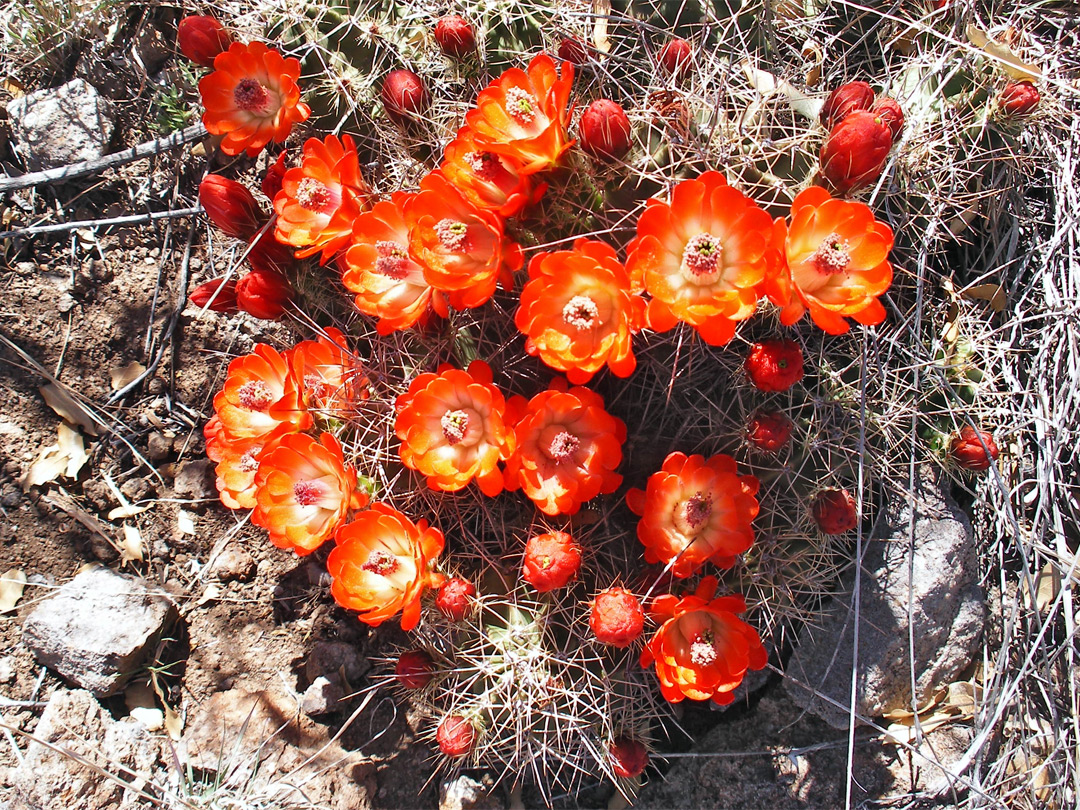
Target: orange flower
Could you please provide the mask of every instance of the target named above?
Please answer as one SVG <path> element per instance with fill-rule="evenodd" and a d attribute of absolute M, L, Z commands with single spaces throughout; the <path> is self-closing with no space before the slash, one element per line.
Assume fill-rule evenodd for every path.
<path fill-rule="evenodd" d="M 245 439 L 230 440 L 226 437 L 220 419 L 214 415 L 204 428 L 207 456 L 216 463 L 216 484 L 222 504 L 231 509 L 250 509 L 257 505 L 255 479 L 262 454 L 276 447 L 279 439 L 290 432 L 289 425 L 281 425 L 268 436 Z"/>
<path fill-rule="evenodd" d="M 356 490 L 357 482 L 355 470 L 344 465 L 341 446 L 331 434 L 323 432 L 318 443 L 308 435 L 292 434 L 282 437 L 277 446 L 260 456 L 255 480 L 257 504 L 252 515 L 252 522 L 267 529 L 274 546 L 291 549 L 302 557 L 317 549 L 334 531 L 350 509 L 359 509 L 367 504 L 368 496 Z"/>
<path fill-rule="evenodd" d="M 435 170 L 421 180 L 420 191 L 405 204 L 405 219 L 410 231 L 410 251 L 413 258 L 423 266 L 425 279 L 432 287 L 446 292 L 450 304 L 458 310 L 482 306 L 493 294 L 497 283 L 507 290 L 513 286 L 512 272 L 520 268 L 523 262 L 520 246 L 504 236 L 502 220 L 498 215 L 478 208 L 466 200 L 439 170 Z"/>
<path fill-rule="evenodd" d="M 734 565 L 735 556 L 749 550 L 754 538 L 752 523 L 760 508 L 757 501 L 758 481 L 752 476 L 738 476 L 734 458 L 721 454 L 708 458 L 676 452 L 668 455 L 660 471 L 649 477 L 646 490 L 634 489 L 627 493 L 627 504 L 633 512 L 641 517 L 637 529 L 638 537 L 645 547 L 645 560 L 650 563 L 674 563 L 671 568 L 673 575 L 682 578 L 689 577 L 708 560 L 725 569 Z"/>
<path fill-rule="evenodd" d="M 422 520 L 415 524 L 400 512 L 383 503 L 376 502 L 352 522 L 341 527 L 336 534 L 336 546 L 329 555 L 327 567 L 332 579 L 331 592 L 336 602 L 346 609 L 358 611 L 360 620 L 375 627 L 402 610 L 401 628 L 406 631 L 412 630 L 419 622 L 421 597 L 425 588 L 440 586 L 446 577 L 431 569 L 445 546 L 443 534 Z"/>
<path fill-rule="evenodd" d="M 274 198 L 274 207 L 277 214 L 275 237 L 281 242 L 301 249 L 295 253 L 301 259 L 322 251 L 321 263 L 325 263 L 351 240 L 353 220 L 366 208 L 370 190 L 361 175 L 355 144 L 350 136 L 344 135 L 341 139 L 329 134 L 324 142 L 314 138 L 307 140 L 304 145 L 301 165 L 285 171 L 281 189 Z"/>
<path fill-rule="evenodd" d="M 511 455 L 515 446 L 514 433 L 504 420 L 506 405 L 503 395 L 492 384 L 492 371 L 486 363 L 478 360 L 470 364 L 468 371 L 458 370 L 447 364 L 440 367 L 438 374 L 425 373 L 413 380 L 407 392 L 398 398 L 395 430 L 401 442 L 400 455 L 405 466 L 425 474 L 430 488 L 451 492 L 463 489 L 474 477 L 482 491 L 489 496 L 498 495 L 503 489 L 503 475 L 497 464 Z"/>
<path fill-rule="evenodd" d="M 299 396 L 299 388 L 285 357 L 268 345 L 257 343 L 252 354 L 239 357 L 230 363 L 223 389 L 214 396 L 214 409 L 229 440 L 264 438 L 284 423 L 289 423 L 289 431 L 299 432 L 311 427 L 312 420 Z"/>
<path fill-rule="evenodd" d="M 781 254 L 781 264 L 763 285 L 771 300 L 782 308 L 780 315 L 783 325 L 795 324 L 808 309 L 814 322 L 829 334 L 845 334 L 850 328 L 845 316 L 865 325 L 876 325 L 884 320 L 885 310 L 877 299 L 890 287 L 893 269 L 887 258 L 893 244 L 892 230 L 876 220 L 866 204 L 834 199 L 824 188 L 812 187 L 800 193 L 792 204 L 790 226 L 783 217 L 775 220 L 774 243 Z"/>
<path fill-rule="evenodd" d="M 614 492 L 622 482 L 622 476 L 614 472 L 622 461 L 622 445 L 626 438 L 626 426 L 621 420 L 607 413 L 601 396 L 583 387 L 566 388 L 565 382 L 558 378 L 550 388 L 526 402 L 518 396 L 507 407 L 522 414 L 516 428 L 517 451 L 507 462 L 504 478 L 507 490 L 522 489 L 546 515 L 575 514 L 584 502 L 598 495 Z"/>
<path fill-rule="evenodd" d="M 712 699 L 716 704 L 724 705 L 732 703 L 733 692 L 739 685 L 748 669 L 760 670 L 765 667 L 768 657 L 756 630 L 735 616 L 746 609 L 745 598 L 737 595 L 713 598 L 717 587 L 716 577 L 704 577 L 693 595 L 685 595 L 680 599 L 668 593 L 653 599 L 650 611 L 654 618 L 663 623 L 647 644 L 641 655 L 640 664 L 645 667 L 655 664 L 663 696 L 673 704 L 686 698 L 697 700 Z"/>
<path fill-rule="evenodd" d="M 441 292 L 434 291 L 424 277 L 424 269 L 408 254 L 409 230 L 402 211 L 414 195 L 396 191 L 389 201 L 379 201 L 371 211 L 363 213 L 355 220 L 353 227 L 353 243 L 342 259 L 344 287 L 356 294 L 355 302 L 358 309 L 365 314 L 380 318 L 376 328 L 379 334 L 386 335 L 394 331 L 406 329 L 421 321 L 429 312 L 434 299 L 438 299 L 441 310 L 446 311 Z"/>
<path fill-rule="evenodd" d="M 542 184 L 534 191 L 529 177 L 521 173 L 519 162 L 509 155 L 499 155 L 478 144 L 475 134 L 467 126 L 458 131 L 456 138 L 445 149 L 443 162 L 440 167 L 446 177 L 468 201 L 479 208 L 491 210 L 503 217 L 515 216 L 527 205 L 537 202 L 546 189 L 546 184 Z"/>
<path fill-rule="evenodd" d="M 636 288 L 644 287 L 652 297 L 648 310 L 648 323 L 655 331 L 667 331 L 680 320 L 694 326 L 707 343 L 723 346 L 734 334 L 736 322 L 749 318 L 757 308 L 758 286 L 765 278 L 772 224 L 768 214 L 738 190 L 729 186 L 721 173 L 710 170 L 694 180 L 682 181 L 673 190 L 670 204 L 651 198 L 637 225 L 637 237 L 628 245 L 627 271 Z"/>
<path fill-rule="evenodd" d="M 475 133 L 476 141 L 488 150 L 513 157 L 522 164 L 521 173 L 528 175 L 554 167 L 559 159 L 574 143 L 569 137 L 567 129 L 572 110 L 568 105 L 574 72 L 572 64 L 563 61 L 560 76 L 554 61 L 549 55 L 542 53 L 533 58 L 526 70 L 512 67 L 478 94 L 476 107 L 466 114 L 466 126 Z"/>
<path fill-rule="evenodd" d="M 519 329 L 528 336 L 526 351 L 541 358 L 549 366 L 565 373 L 572 384 L 585 384 L 606 363 L 617 377 L 629 377 L 637 363 L 632 351 L 632 335 L 640 330 L 644 319 L 645 301 L 631 292 L 629 280 L 613 249 L 604 243 L 581 238 L 576 241 L 573 250 L 537 254 L 529 264 L 530 281 L 524 287 L 515 320 Z"/>
<path fill-rule="evenodd" d="M 325 336 L 320 336 L 317 341 L 303 341 L 286 354 L 291 368 L 293 381 L 303 387 L 299 397 L 306 407 L 317 408 L 323 415 L 341 419 L 347 418 L 354 413 L 356 403 L 368 398 L 367 388 L 368 380 L 358 359 L 347 347 L 343 334 L 335 328 L 327 327 Z"/>
<path fill-rule="evenodd" d="M 282 142 L 287 138 L 294 124 L 305 121 L 310 116 L 310 108 L 300 100 L 300 92 L 297 83 L 300 73 L 300 64 L 296 58 L 285 59 L 276 51 L 256 42 L 247 44 L 233 43 L 214 59 L 214 71 L 199 81 L 199 90 L 204 108 L 203 123 L 211 134 L 224 136 L 220 147 L 227 155 L 236 155 L 246 150 L 249 157 L 255 157 L 271 140 Z"/>

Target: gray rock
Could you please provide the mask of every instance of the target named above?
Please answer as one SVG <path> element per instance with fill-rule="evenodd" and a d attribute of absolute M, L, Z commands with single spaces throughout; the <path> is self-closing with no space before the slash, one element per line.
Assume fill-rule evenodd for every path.
<path fill-rule="evenodd" d="M 39 661 L 74 683 L 100 696 L 107 696 L 119 690 L 130 676 L 144 663 L 158 641 L 177 619 L 177 608 L 172 600 L 143 580 L 95 567 L 81 573 L 59 589 L 55 595 L 41 602 L 26 618 L 23 625 L 23 640 Z"/>
<path fill-rule="evenodd" d="M 215 484 L 214 463 L 208 459 L 199 459 L 181 463 L 178 467 L 174 481 L 174 491 L 178 498 L 198 501 L 216 499 L 218 494 Z"/>
<path fill-rule="evenodd" d="M 16 676 L 15 664 L 15 660 L 13 656 L 6 656 L 0 659 L 0 683 L 8 684 L 14 681 Z"/>
<path fill-rule="evenodd" d="M 251 579 L 256 570 L 256 563 L 250 554 L 244 550 L 233 546 L 228 546 L 210 562 L 210 573 L 223 582 L 238 581 L 246 582 Z"/>
<path fill-rule="evenodd" d="M 131 789 L 126 789 L 109 777 L 78 763 L 75 759 L 36 741 L 30 741 L 21 764 L 8 774 L 12 789 L 12 810 L 38 810 L 42 808 L 77 808 L 81 810 L 133 810 L 147 806 L 136 791 L 145 790 L 157 762 L 157 744 L 144 726 L 129 718 L 118 721 L 112 719 L 89 692 L 60 689 L 53 693 L 34 732 L 35 738 L 59 747 L 90 760 L 131 785 Z"/>
<path fill-rule="evenodd" d="M 503 810 L 505 803 L 496 792 L 493 778 L 485 773 L 484 779 L 478 780 L 467 774 L 462 774 L 454 779 L 441 784 L 439 810 Z"/>
<path fill-rule="evenodd" d="M 873 718 L 891 711 L 925 705 L 934 692 L 950 683 L 970 664 L 984 629 L 986 612 L 984 595 L 978 581 L 978 567 L 970 521 L 926 471 L 912 500 L 891 508 L 882 538 L 869 540 L 862 567 L 860 596 L 858 682 L 856 713 Z M 785 684 L 795 701 L 837 728 L 847 727 L 848 713 L 809 691 L 806 686 L 846 707 L 849 701 L 855 621 L 851 608 L 855 571 L 844 577 L 842 595 L 831 600 L 820 627 L 807 630 L 787 667 Z M 913 640 L 913 663 L 909 650 L 909 611 Z M 915 694 L 910 693 L 912 665 L 915 677 Z"/>
<path fill-rule="evenodd" d="M 8 103 L 7 111 L 17 143 L 16 149 L 22 154 L 31 170 L 53 168 L 100 157 L 106 150 L 111 140 L 115 124 L 115 113 L 112 103 L 100 96 L 93 86 L 81 79 L 75 79 L 62 86 L 34 92 Z"/>
<path fill-rule="evenodd" d="M 337 678 L 329 679 L 320 675 L 305 691 L 301 701 L 302 711 L 309 716 L 319 716 L 333 712 L 338 708 L 337 704 L 344 695 L 344 691 L 338 682 Z"/>
<path fill-rule="evenodd" d="M 172 451 L 173 445 L 173 441 L 171 437 L 167 437 L 163 433 L 155 431 L 150 433 L 147 439 L 147 458 L 152 461 L 161 461 L 168 457 Z"/>
<path fill-rule="evenodd" d="M 321 676 L 331 677 L 343 674 L 348 684 L 353 685 L 357 684 L 365 672 L 364 661 L 354 646 L 343 641 L 322 641 L 315 644 L 305 662 L 305 675 L 308 682 L 312 683 Z"/>

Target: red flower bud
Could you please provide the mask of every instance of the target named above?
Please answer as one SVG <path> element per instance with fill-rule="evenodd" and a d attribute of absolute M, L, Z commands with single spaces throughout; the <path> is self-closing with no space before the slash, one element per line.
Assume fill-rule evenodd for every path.
<path fill-rule="evenodd" d="M 236 285 L 237 304 L 239 309 L 261 319 L 270 320 L 276 319 L 284 313 L 286 305 L 292 300 L 293 290 L 288 280 L 281 274 L 271 270 L 252 270 L 240 279 Z"/>
<path fill-rule="evenodd" d="M 236 281 L 230 281 L 225 283 L 224 279 L 219 278 L 203 283 L 190 292 L 189 299 L 196 307 L 203 308 L 209 306 L 210 310 L 221 313 L 235 313 L 237 308 Z"/>
<path fill-rule="evenodd" d="M 1040 95 L 1036 87 L 1028 80 L 1008 83 L 998 98 L 998 102 L 1002 110 L 1010 116 L 1023 116 L 1032 112 L 1038 105 L 1040 101 Z"/>
<path fill-rule="evenodd" d="M 252 194 L 244 185 L 216 174 L 209 174 L 200 182 L 199 193 L 200 203 L 213 223 L 228 235 L 240 239 L 249 239 L 258 232 L 267 219 Z"/>
<path fill-rule="evenodd" d="M 281 189 L 284 176 L 288 168 L 286 164 L 286 153 L 284 150 L 278 157 L 275 163 L 268 168 L 260 187 L 262 192 L 272 201 Z"/>
<path fill-rule="evenodd" d="M 905 116 L 899 103 L 891 97 L 882 97 L 873 104 L 870 111 L 880 117 L 885 124 L 889 128 L 894 142 L 899 137 L 905 122 Z"/>
<path fill-rule="evenodd" d="M 558 46 L 557 53 L 560 61 L 567 61 L 576 66 L 584 64 L 589 58 L 588 48 L 583 41 L 575 37 L 567 37 L 562 40 Z"/>
<path fill-rule="evenodd" d="M 440 723 L 436 731 L 436 740 L 442 753 L 449 757 L 458 757 L 466 755 L 472 750 L 476 737 L 476 731 L 474 727 L 467 719 L 460 715 L 447 715 Z"/>
<path fill-rule="evenodd" d="M 768 340 L 753 344 L 745 362 L 745 369 L 753 385 L 761 391 L 776 392 L 787 390 L 804 377 L 802 348 L 795 341 L 788 339 Z"/>
<path fill-rule="evenodd" d="M 523 565 L 522 578 L 541 593 L 563 587 L 575 578 L 580 567 L 581 559 L 581 551 L 570 535 L 564 532 L 554 532 L 533 536 L 527 541 Z"/>
<path fill-rule="evenodd" d="M 470 582 L 460 578 L 450 578 L 438 590 L 436 598 L 436 606 L 449 620 L 457 622 L 465 618 L 471 608 L 472 600 L 476 593 L 476 587 Z"/>
<path fill-rule="evenodd" d="M 434 30 L 434 36 L 437 43 L 444 54 L 461 59 L 476 50 L 475 32 L 470 22 L 460 15 L 452 14 L 443 17 L 437 21 Z"/>
<path fill-rule="evenodd" d="M 590 103 L 583 113 L 578 126 L 579 140 L 582 149 L 591 156 L 602 160 L 622 158 L 629 150 L 631 137 L 630 122 L 622 107 L 613 101 L 605 99 L 599 99 Z"/>
<path fill-rule="evenodd" d="M 846 193 L 863 187 L 877 180 L 883 169 L 892 144 L 892 132 L 881 117 L 869 111 L 853 112 L 833 128 L 821 150 L 820 156 L 821 172 L 840 193 Z"/>
<path fill-rule="evenodd" d="M 419 76 L 414 72 L 404 69 L 391 71 L 384 79 L 381 92 L 382 103 L 387 114 L 396 122 L 403 123 L 423 114 L 429 107 L 431 99 L 426 87 Z"/>
<path fill-rule="evenodd" d="M 401 654 L 395 668 L 395 677 L 401 686 L 407 689 L 414 690 L 423 688 L 433 679 L 434 662 L 428 653 L 422 650 L 412 650 Z"/>
<path fill-rule="evenodd" d="M 672 38 L 665 43 L 659 55 L 659 60 L 665 71 L 677 81 L 682 80 L 688 72 L 692 59 L 692 49 L 690 43 L 684 39 Z"/>
<path fill-rule="evenodd" d="M 819 118 L 822 124 L 826 129 L 831 130 L 841 121 L 853 112 L 869 110 L 874 103 L 875 93 L 871 86 L 867 83 L 862 81 L 856 81 L 843 84 L 833 90 L 827 98 L 821 110 Z"/>
<path fill-rule="evenodd" d="M 268 229 L 259 236 L 251 241 L 251 247 L 247 254 L 247 262 L 253 270 L 283 274 L 294 266 L 296 261 L 291 248 L 276 241 L 272 230 Z"/>
<path fill-rule="evenodd" d="M 613 770 L 617 776 L 624 778 L 632 778 L 641 774 L 647 765 L 649 760 L 648 752 L 644 744 L 639 741 L 624 735 L 620 735 L 609 744 L 609 753 Z"/>
<path fill-rule="evenodd" d="M 213 67 L 215 57 L 228 49 L 233 40 L 231 35 L 214 17 L 197 15 L 186 17 L 180 21 L 177 30 L 177 37 L 180 50 L 189 60 L 203 67 Z"/>
<path fill-rule="evenodd" d="M 983 471 L 989 468 L 999 455 L 999 450 L 990 433 L 975 429 L 970 426 L 964 426 L 953 439 L 950 446 L 950 453 L 954 461 L 964 469 L 976 471 Z"/>
<path fill-rule="evenodd" d="M 747 430 L 747 441 L 751 446 L 768 453 L 776 453 L 786 445 L 790 439 L 793 425 L 790 419 L 780 411 L 766 411 L 755 414 L 750 420 Z"/>
<path fill-rule="evenodd" d="M 590 616 L 590 627 L 599 642 L 621 648 L 627 647 L 642 635 L 644 624 L 644 614 L 640 601 L 628 590 L 618 587 L 613 587 L 599 593 L 593 601 Z"/>
<path fill-rule="evenodd" d="M 858 524 L 858 519 L 855 500 L 847 490 L 829 489 L 819 493 L 814 500 L 811 509 L 813 519 L 822 532 L 829 535 L 838 535 L 854 529 Z"/>

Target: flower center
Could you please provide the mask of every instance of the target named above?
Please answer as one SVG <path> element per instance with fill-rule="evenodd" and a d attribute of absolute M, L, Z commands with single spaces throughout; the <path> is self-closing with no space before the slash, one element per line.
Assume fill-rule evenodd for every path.
<path fill-rule="evenodd" d="M 711 284 L 719 278 L 719 269 L 723 253 L 723 248 L 719 239 L 712 234 L 700 233 L 688 241 L 684 249 L 681 265 L 681 272 L 687 280 L 700 284 Z"/>
<path fill-rule="evenodd" d="M 536 116 L 536 98 L 523 89 L 516 87 L 512 87 L 506 91 L 506 109 L 508 114 L 520 124 L 530 124 Z"/>
<path fill-rule="evenodd" d="M 240 80 L 234 90 L 234 102 L 237 109 L 248 112 L 265 112 L 269 105 L 270 95 L 268 89 L 252 78 L 245 78 Z"/>
<path fill-rule="evenodd" d="M 811 258 L 816 270 L 825 275 L 834 275 L 845 271 L 850 263 L 849 242 L 834 233 L 825 238 Z"/>
<path fill-rule="evenodd" d="M 447 218 L 440 221 L 435 227 L 435 231 L 441 243 L 447 250 L 459 252 L 464 250 L 467 242 L 468 232 L 468 227 L 465 223 Z"/>
<path fill-rule="evenodd" d="M 703 493 L 697 492 L 684 502 L 676 506 L 673 518 L 674 523 L 679 532 L 690 537 L 696 536 L 707 524 L 712 512 L 712 497 Z"/>
<path fill-rule="evenodd" d="M 315 504 L 319 499 L 321 495 L 319 487 L 315 483 L 307 481 L 300 481 L 295 483 L 293 489 L 295 502 L 301 506 L 307 506 Z"/>
<path fill-rule="evenodd" d="M 272 392 L 267 384 L 261 380 L 252 380 L 241 386 L 238 391 L 239 403 L 243 408 L 256 411 L 265 411 L 274 401 Z"/>
<path fill-rule="evenodd" d="M 475 176 L 484 181 L 489 181 L 493 179 L 501 168 L 501 164 L 497 156 L 489 152 L 470 152 L 464 155 L 464 160 L 472 170 Z"/>
<path fill-rule="evenodd" d="M 296 198 L 300 206 L 309 211 L 321 211 L 330 201 L 330 192 L 326 185 L 314 178 L 306 177 L 297 185 Z"/>
<path fill-rule="evenodd" d="M 715 662 L 717 655 L 713 633 L 710 631 L 703 631 L 691 645 L 690 650 L 691 661 L 698 666 L 707 666 Z"/>
<path fill-rule="evenodd" d="M 562 313 L 565 322 L 579 330 L 588 329 L 595 325 L 599 312 L 598 308 L 595 302 L 587 296 L 578 295 L 573 297 L 564 307 Z"/>
<path fill-rule="evenodd" d="M 564 430 L 558 433 L 552 440 L 548 448 L 547 453 L 552 459 L 558 463 L 562 463 L 570 460 L 580 445 L 580 439 L 576 436 Z"/>
<path fill-rule="evenodd" d="M 256 460 L 256 456 L 263 450 L 263 447 L 254 447 L 242 455 L 238 463 L 240 470 L 244 472 L 253 472 L 257 470 L 260 463 Z"/>
<path fill-rule="evenodd" d="M 384 240 L 376 242 L 376 248 L 378 255 L 374 266 L 375 272 L 398 281 L 406 276 L 407 255 L 403 247 L 391 241 Z"/>
<path fill-rule="evenodd" d="M 462 441 L 468 429 L 469 423 L 469 416 L 467 412 L 463 410 L 456 410 L 452 411 L 448 411 L 441 417 L 441 425 L 444 436 L 448 444 L 452 446 L 457 444 Z"/>
<path fill-rule="evenodd" d="M 397 570 L 399 563 L 395 556 L 384 550 L 376 550 L 371 553 L 367 561 L 362 567 L 363 570 L 383 576 L 387 576 Z"/>

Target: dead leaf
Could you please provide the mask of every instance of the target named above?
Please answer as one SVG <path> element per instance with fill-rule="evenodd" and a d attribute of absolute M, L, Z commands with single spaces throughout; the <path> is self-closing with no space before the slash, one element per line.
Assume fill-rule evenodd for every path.
<path fill-rule="evenodd" d="M 123 527 L 124 538 L 120 548 L 121 556 L 121 564 L 134 561 L 142 561 L 144 558 L 144 546 L 142 537 L 137 527 L 126 524 Z"/>
<path fill-rule="evenodd" d="M 82 405 L 58 385 L 54 383 L 50 383 L 38 388 L 50 408 L 69 423 L 79 425 L 91 436 L 96 436 L 100 434 L 101 426 L 97 419 Z"/>
<path fill-rule="evenodd" d="M 7 76 L 0 79 L 0 89 L 2 89 L 12 96 L 13 99 L 21 98 L 25 93 L 24 87 L 18 80 L 11 76 Z"/>
<path fill-rule="evenodd" d="M 967 37 L 971 43 L 995 59 L 1004 71 L 1011 77 L 1018 80 L 1033 80 L 1041 77 L 1041 71 L 1038 66 L 1024 62 L 1008 45 L 991 40 L 986 32 L 973 25 L 969 25 L 966 30 Z"/>
<path fill-rule="evenodd" d="M 821 45 L 814 40 L 808 39 L 803 45 L 801 54 L 804 60 L 806 71 L 804 79 L 805 83 L 808 87 L 815 87 L 820 81 L 822 74 L 822 68 L 824 57 L 824 53 Z"/>
<path fill-rule="evenodd" d="M 6 613 L 13 609 L 23 594 L 27 578 L 25 572 L 20 569 L 11 569 L 0 578 L 0 613 Z"/>
<path fill-rule="evenodd" d="M 1042 615 L 1046 615 L 1050 607 L 1056 599 L 1061 587 L 1061 573 L 1057 566 L 1051 561 L 1046 563 L 1039 573 L 1035 581 L 1035 604 Z M 1024 588 L 1026 593 L 1028 587 L 1024 579 Z"/>
<path fill-rule="evenodd" d="M 754 67 L 748 60 L 742 63 L 742 68 L 750 83 L 762 96 L 768 96 L 777 93 L 785 97 L 791 109 L 796 113 L 810 120 L 817 120 L 821 109 L 824 103 L 824 98 L 813 98 L 802 92 L 785 80 L 777 78 L 772 74 Z"/>
<path fill-rule="evenodd" d="M 178 527 L 178 531 L 183 534 L 196 535 L 195 520 L 195 516 L 184 510 L 179 510 L 177 521 Z"/>
<path fill-rule="evenodd" d="M 58 425 L 57 443 L 43 449 L 20 481 L 24 492 L 32 486 L 37 486 L 57 480 L 60 476 L 75 479 L 89 457 L 85 450 L 81 434 L 67 425 L 64 421 Z"/>
<path fill-rule="evenodd" d="M 113 391 L 117 391 L 128 385 L 139 377 L 146 370 L 145 366 L 136 361 L 134 361 L 125 366 L 111 369 L 109 373 L 110 375 L 110 384 Z"/>
<path fill-rule="evenodd" d="M 962 295 L 970 299 L 988 301 L 994 311 L 1000 313 L 1005 309 L 1007 302 L 1004 290 L 1000 284 L 986 283 L 967 288 L 961 291 Z"/>
<path fill-rule="evenodd" d="M 175 741 L 180 741 L 183 728 L 183 722 L 181 717 L 170 705 L 166 699 L 164 692 L 159 681 L 159 677 L 157 672 L 151 670 L 150 674 L 152 687 L 158 698 L 164 710 L 164 727 L 170 738 Z"/>
<path fill-rule="evenodd" d="M 597 50 L 603 53 L 609 53 L 611 45 L 608 36 L 608 22 L 611 12 L 611 0 L 593 0 L 594 25 L 592 37 L 593 45 Z"/>
<path fill-rule="evenodd" d="M 140 506 L 129 504 L 114 508 L 107 514 L 107 519 L 111 521 L 116 520 L 121 520 L 135 516 L 149 510 L 151 506 Z"/>
<path fill-rule="evenodd" d="M 200 606 L 216 599 L 221 595 L 221 588 L 215 583 L 210 583 L 206 588 L 196 604 Z"/>

